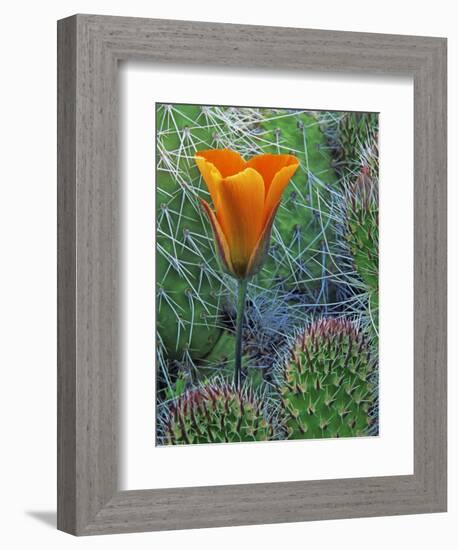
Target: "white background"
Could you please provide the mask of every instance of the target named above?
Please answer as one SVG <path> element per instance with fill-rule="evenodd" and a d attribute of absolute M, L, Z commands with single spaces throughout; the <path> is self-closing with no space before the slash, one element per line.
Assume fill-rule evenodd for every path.
<path fill-rule="evenodd" d="M 122 489 L 135 489 L 270 482 L 366 476 L 413 474 L 413 83 L 411 78 L 387 78 L 360 75 L 354 76 L 309 74 L 300 76 L 282 73 L 273 76 L 267 71 L 214 70 L 178 67 L 168 68 L 142 63 L 126 63 L 122 69 L 121 86 L 123 195 L 122 225 L 123 259 L 122 291 L 123 301 L 121 412 Z M 152 283 L 155 279 L 155 258 L 151 231 L 155 224 L 154 149 L 152 145 L 155 131 L 154 101 L 175 103 L 185 100 L 191 103 L 299 107 L 380 112 L 380 435 L 375 437 L 235 444 L 162 447 L 154 447 L 155 407 L 153 377 L 155 341 L 155 296 Z M 399 218 L 404 220 L 405 230 L 399 231 Z M 244 464 L 239 468 L 233 469 L 232 464 Z M 193 464 L 192 468 L 183 468 L 183 464 Z M 286 468 L 274 467 L 286 463 Z"/>
<path fill-rule="evenodd" d="M 2 260 L 0 273 L 1 343 L 1 365 L 4 376 L 1 391 L 1 516 L 2 520 L 1 543 L 4 548 L 123 548 L 127 545 L 136 548 L 193 549 L 247 547 L 280 548 L 295 543 L 304 547 L 367 549 L 397 548 L 404 544 L 416 549 L 451 549 L 456 547 L 458 511 L 457 464 L 458 455 L 457 328 L 456 308 L 458 304 L 457 284 L 450 284 L 449 431 L 450 475 L 449 514 L 444 514 L 277 525 L 75 539 L 54 530 L 55 515 L 56 385 L 55 259 L 56 255 L 55 226 L 56 215 L 55 168 L 56 127 L 55 20 L 76 12 L 173 18 L 346 30 L 449 36 L 449 149 L 451 153 L 458 151 L 458 38 L 453 3 L 444 1 L 390 1 L 378 2 L 329 0 L 325 3 L 296 1 L 267 5 L 266 1 L 233 0 L 229 3 L 196 0 L 192 2 L 169 0 L 165 2 L 111 0 L 30 2 L 19 1 L 5 5 L 2 11 L 2 78 L 0 107 L 2 176 L 0 231 Z M 450 282 L 456 281 L 458 274 L 458 218 L 455 214 L 458 204 L 456 155 L 450 154 L 449 188 Z"/>

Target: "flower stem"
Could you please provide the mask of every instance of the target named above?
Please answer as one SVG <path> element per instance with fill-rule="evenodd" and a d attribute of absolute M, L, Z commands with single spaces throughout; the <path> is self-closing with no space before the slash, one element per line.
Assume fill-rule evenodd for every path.
<path fill-rule="evenodd" d="M 242 359 L 242 345 L 243 325 L 245 305 L 247 287 L 248 285 L 248 279 L 240 279 L 238 282 L 238 298 L 237 309 L 236 332 L 235 364 L 234 377 L 234 384 L 237 389 L 241 389 Z"/>

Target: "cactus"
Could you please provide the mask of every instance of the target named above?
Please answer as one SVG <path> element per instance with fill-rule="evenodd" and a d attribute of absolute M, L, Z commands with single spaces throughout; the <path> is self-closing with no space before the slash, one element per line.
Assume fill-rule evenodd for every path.
<path fill-rule="evenodd" d="M 347 204 L 346 229 L 345 236 L 353 262 L 354 268 L 360 279 L 362 291 L 367 293 L 369 313 L 377 327 L 378 297 L 378 214 L 378 201 L 371 196 L 369 187 L 369 193 L 367 189 L 353 193 Z M 372 186 L 372 182 L 364 169 L 358 179 L 360 181 L 366 180 L 365 186 Z"/>
<path fill-rule="evenodd" d="M 280 373 L 280 391 L 283 408 L 283 424 L 286 438 L 291 439 L 367 436 L 373 421 L 370 413 L 375 397 L 373 378 L 376 364 L 371 356 L 367 340 L 356 322 L 340 318 L 322 318 L 312 322 L 299 333 Z"/>
<path fill-rule="evenodd" d="M 167 445 L 256 441 L 265 441 L 271 439 L 273 435 L 273 426 L 266 415 L 262 404 L 249 389 L 237 390 L 223 382 L 202 387 L 189 391 L 170 403 L 162 421 L 162 431 L 161 443 Z"/>

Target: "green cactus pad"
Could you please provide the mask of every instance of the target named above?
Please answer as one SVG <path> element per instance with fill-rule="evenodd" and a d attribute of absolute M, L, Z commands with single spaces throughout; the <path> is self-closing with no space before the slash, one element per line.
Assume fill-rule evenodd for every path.
<path fill-rule="evenodd" d="M 283 425 L 286 438 L 292 439 L 351 437 L 367 435 L 372 422 L 370 411 L 374 401 L 374 389 L 372 378 L 375 366 L 365 337 L 354 322 L 339 318 L 324 318 L 312 322 L 298 336 L 292 348 L 289 359 L 285 363 L 281 375 L 280 391 L 283 408 Z"/>
<path fill-rule="evenodd" d="M 251 441 L 265 441 L 271 439 L 273 434 L 273 429 L 263 410 L 262 404 L 248 389 L 236 390 L 225 383 L 210 385 L 189 391 L 169 405 L 167 414 L 163 424 L 163 442 L 167 445 L 242 442 Z"/>

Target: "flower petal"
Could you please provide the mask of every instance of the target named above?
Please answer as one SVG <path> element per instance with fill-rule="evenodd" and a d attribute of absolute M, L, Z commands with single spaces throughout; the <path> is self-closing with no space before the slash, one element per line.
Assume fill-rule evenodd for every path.
<path fill-rule="evenodd" d="M 271 213 L 269 218 L 266 223 L 253 251 L 248 264 L 247 275 L 252 276 L 256 274 L 261 268 L 267 256 L 269 249 L 272 228 L 279 203 L 277 205 Z"/>
<path fill-rule="evenodd" d="M 215 242 L 217 246 L 217 252 L 224 271 L 233 274 L 233 269 L 231 261 L 229 247 L 221 227 L 214 213 L 211 209 L 209 205 L 204 199 L 199 199 L 210 221 L 212 228 Z"/>
<path fill-rule="evenodd" d="M 275 175 L 285 167 L 299 164 L 298 161 L 293 155 L 265 154 L 253 156 L 247 163 L 247 166 L 253 168 L 260 173 L 264 180 L 266 193 L 267 195 Z"/>
<path fill-rule="evenodd" d="M 230 249 L 232 265 L 237 276 L 241 277 L 245 276 L 249 260 L 263 228 L 264 208 L 264 183 L 260 174 L 251 168 L 247 169 L 233 176 L 223 179 L 220 188 L 220 195 L 221 203 L 220 208 L 217 212 L 217 216 L 227 240 Z"/>
<path fill-rule="evenodd" d="M 277 172 L 274 177 L 268 190 L 265 202 L 264 210 L 265 216 L 265 223 L 269 219 L 273 210 L 276 210 L 280 202 L 283 191 L 296 171 L 299 165 L 299 163 L 296 158 L 294 164 L 289 164 Z"/>
<path fill-rule="evenodd" d="M 211 149 L 209 150 L 199 151 L 194 155 L 197 157 L 203 157 L 208 162 L 214 165 L 223 177 L 224 178 L 234 175 L 242 171 L 246 168 L 246 164 L 240 154 L 229 149 Z"/>
<path fill-rule="evenodd" d="M 222 176 L 218 169 L 210 162 L 209 162 L 203 157 L 196 154 L 195 159 L 196 164 L 206 184 L 213 202 L 215 209 L 219 208 L 218 207 L 219 199 L 219 188 L 222 178 Z"/>

